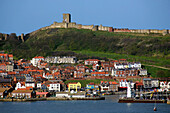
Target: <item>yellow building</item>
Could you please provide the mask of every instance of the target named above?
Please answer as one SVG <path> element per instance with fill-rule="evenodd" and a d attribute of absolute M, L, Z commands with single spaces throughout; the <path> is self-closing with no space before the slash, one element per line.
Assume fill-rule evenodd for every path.
<path fill-rule="evenodd" d="M 70 93 L 70 90 L 76 90 L 74 91 L 78 92 L 76 91 L 81 89 L 81 85 L 80 82 L 75 82 L 77 83 L 69 83 L 68 85 L 68 89 Z"/>

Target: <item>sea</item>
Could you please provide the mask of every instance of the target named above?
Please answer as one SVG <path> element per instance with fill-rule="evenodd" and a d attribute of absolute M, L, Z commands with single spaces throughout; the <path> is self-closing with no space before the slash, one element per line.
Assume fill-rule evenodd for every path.
<path fill-rule="evenodd" d="M 45 101 L 25 102 L 0 102 L 0 113 L 170 113 L 170 105 L 169 105 L 165 103 L 156 103 L 157 111 L 153 111 L 153 109 L 155 105 L 154 103 L 118 103 L 118 97 L 119 99 L 120 95 L 113 95 L 111 96 L 106 96 L 106 99 L 104 100 L 82 100 L 62 101 Z"/>

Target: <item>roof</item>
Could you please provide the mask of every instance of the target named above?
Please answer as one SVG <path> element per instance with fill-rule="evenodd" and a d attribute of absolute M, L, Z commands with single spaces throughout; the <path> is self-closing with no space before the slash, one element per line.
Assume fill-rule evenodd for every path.
<path fill-rule="evenodd" d="M 118 84 L 118 83 L 110 81 L 109 83 L 112 84 Z"/>
<path fill-rule="evenodd" d="M 84 60 L 87 61 L 100 61 L 97 59 L 86 59 L 88 60 Z"/>
<path fill-rule="evenodd" d="M 0 88 L 0 92 L 4 92 L 5 90 L 9 90 L 11 88 Z"/>
<path fill-rule="evenodd" d="M 11 93 L 30 93 L 34 90 L 15 90 Z"/>
<path fill-rule="evenodd" d="M 50 92 L 36 92 L 36 95 L 46 95 Z"/>
<path fill-rule="evenodd" d="M 33 57 L 36 58 L 45 58 L 41 56 L 35 56 L 37 57 Z"/>
<path fill-rule="evenodd" d="M 13 55 L 11 54 L 9 54 L 9 57 L 13 57 Z"/>

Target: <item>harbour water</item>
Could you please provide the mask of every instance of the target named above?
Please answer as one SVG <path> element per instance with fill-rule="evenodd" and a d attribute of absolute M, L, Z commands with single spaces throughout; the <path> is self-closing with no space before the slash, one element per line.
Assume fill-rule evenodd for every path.
<path fill-rule="evenodd" d="M 83 100 L 63 101 L 44 101 L 26 102 L 0 102 L 0 113 L 153 113 L 154 104 L 152 103 L 118 103 L 118 99 L 119 97 L 118 95 L 114 95 L 112 96 L 106 96 L 106 100 L 96 100 L 98 101 L 90 100 Z M 157 105 L 158 112 L 157 110 L 156 113 L 170 113 L 170 105 L 164 103 L 160 103 L 155 105 Z"/>

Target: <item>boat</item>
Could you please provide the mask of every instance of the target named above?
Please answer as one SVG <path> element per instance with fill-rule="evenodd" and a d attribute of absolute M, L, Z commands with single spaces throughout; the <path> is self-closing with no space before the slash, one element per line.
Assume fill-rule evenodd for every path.
<path fill-rule="evenodd" d="M 170 104 L 170 98 L 167 98 L 167 104 Z"/>
<path fill-rule="evenodd" d="M 156 111 L 157 111 L 157 108 L 155 106 L 153 110 Z"/>
<path fill-rule="evenodd" d="M 167 101 L 163 100 L 154 100 L 146 99 L 148 100 L 143 99 L 139 99 L 129 98 L 120 98 L 118 102 L 121 103 L 164 103 Z"/>

